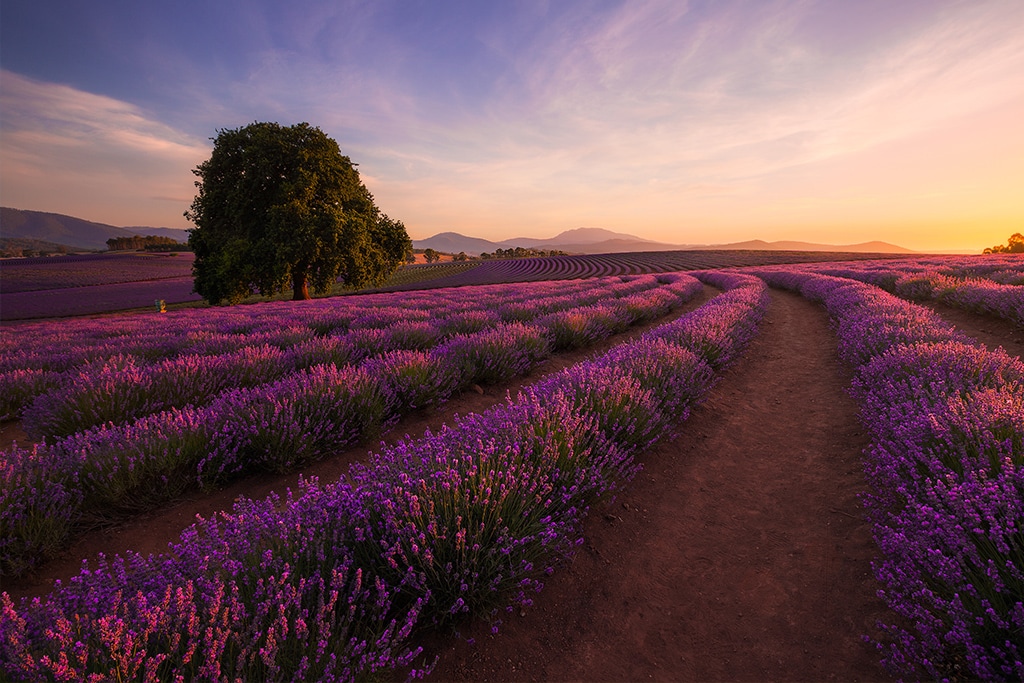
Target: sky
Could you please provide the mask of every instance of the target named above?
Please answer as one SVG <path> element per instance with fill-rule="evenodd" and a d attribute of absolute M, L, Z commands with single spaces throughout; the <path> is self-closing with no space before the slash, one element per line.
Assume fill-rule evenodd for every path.
<path fill-rule="evenodd" d="M 528 0 L 481 2 L 474 0 L 175 0 L 4 0 L 0 8 L 0 205 L 60 213 L 119 226 L 193 227 L 183 216 L 195 194 L 193 169 L 209 157 L 216 132 L 262 121 L 318 125 L 352 159 L 379 207 L 419 240 L 447 230 L 492 240 L 548 236 L 577 227 L 598 227 L 674 244 L 717 244 L 751 239 L 808 241 L 839 245 L 881 240 L 916 250 L 978 252 L 1024 230 L 1024 5 L 1020 0 Z"/>

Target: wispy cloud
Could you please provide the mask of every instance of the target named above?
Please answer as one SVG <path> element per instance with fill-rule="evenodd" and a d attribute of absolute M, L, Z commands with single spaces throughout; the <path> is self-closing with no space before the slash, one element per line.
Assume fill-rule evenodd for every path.
<path fill-rule="evenodd" d="M 319 124 L 351 156 L 386 212 L 405 221 L 417 237 L 452 228 L 498 238 L 593 224 L 666 238 L 677 225 L 707 225 L 718 237 L 724 225 L 756 237 L 758 224 L 827 220 L 830 207 L 853 216 L 859 206 L 896 207 L 896 197 L 929 194 L 963 198 L 958 210 L 966 216 L 1006 184 L 978 164 L 974 147 L 1017 149 L 1023 136 L 1010 111 L 1024 98 L 1024 5 L 1018 0 L 946 1 L 831 0 L 562 2 L 460 3 L 459 12 L 440 4 L 311 0 L 299 11 L 279 3 L 256 0 L 235 16 L 208 4 L 198 22 L 165 5 L 155 31 L 127 40 L 123 65 L 135 58 L 147 65 L 124 77 L 116 98 L 2 73 L 3 203 L 81 201 L 140 212 L 145 200 L 171 222 L 193 195 L 191 168 L 208 156 L 214 130 L 265 120 Z M 948 169 L 939 177 L 928 149 L 948 146 Z M 128 31 L 118 14 L 103 37 Z M 203 33 L 199 48 L 183 38 L 185 28 Z M 926 162 L 892 156 L 912 149 Z M 997 126 L 985 131 L 971 130 L 966 121 Z M 997 150 L 992 170 L 1010 165 Z"/>
<path fill-rule="evenodd" d="M 1 189 L 3 205 L 82 213 L 82 207 L 88 207 L 110 220 L 142 215 L 149 198 L 161 198 L 160 212 L 166 225 L 183 226 L 182 213 L 190 202 L 194 191 L 191 169 L 209 155 L 209 145 L 169 128 L 134 105 L 61 85 L 37 82 L 3 70 L 0 91 L 0 117 L 3 153 Z"/>
<path fill-rule="evenodd" d="M 540 28 L 535 40 L 515 56 L 503 88 L 481 104 L 480 115 L 451 128 L 430 131 L 440 139 L 425 140 L 396 130 L 403 144 L 389 159 L 405 169 L 403 205 L 410 207 L 416 184 L 447 177 L 451 202 L 466 200 L 485 217 L 482 222 L 506 227 L 514 214 L 522 218 L 604 216 L 618 221 L 643 210 L 684 219 L 688 211 L 680 197 L 747 195 L 749 199 L 777 173 L 803 165 L 840 163 L 877 147 L 935 131 L 937 135 L 963 117 L 995 108 L 1024 92 L 1024 46 L 1015 29 L 1024 23 L 1024 6 L 1010 2 L 960 4 L 912 17 L 900 31 L 876 37 L 871 23 L 850 29 L 835 24 L 832 36 L 809 32 L 815 2 L 721 4 L 699 11 L 680 3 L 630 3 L 598 20 L 562 17 L 562 26 Z M 885 8 L 876 5 L 875 25 L 885 19 Z M 830 41 L 845 43 L 843 52 L 829 50 Z M 740 210 L 717 206 L 735 220 Z M 562 32 L 568 24 L 574 31 L 571 40 Z M 711 196 L 701 188 L 716 187 Z M 510 214 L 510 204 L 523 208 Z"/>

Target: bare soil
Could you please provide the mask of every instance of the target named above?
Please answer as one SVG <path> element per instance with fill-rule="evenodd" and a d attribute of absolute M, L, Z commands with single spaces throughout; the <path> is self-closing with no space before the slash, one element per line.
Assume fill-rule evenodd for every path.
<path fill-rule="evenodd" d="M 938 302 L 930 302 L 925 304 L 954 326 L 961 332 L 983 343 L 991 350 L 1002 348 L 1010 355 L 1020 358 L 1024 352 L 1024 327 L 1009 320 L 991 315 L 974 313 Z"/>
<path fill-rule="evenodd" d="M 881 600 L 869 565 L 876 551 L 857 496 L 864 490 L 860 457 L 869 440 L 857 421 L 857 406 L 846 393 L 851 372 L 837 360 L 835 339 L 823 309 L 793 294 L 772 289 L 772 303 L 759 336 L 678 431 L 643 456 L 644 470 L 615 500 L 592 511 L 584 529 L 587 542 L 571 563 L 552 577 L 531 608 L 506 616 L 497 636 L 482 622 L 466 625 L 458 638 L 440 637 L 428 642 L 427 659 L 439 657 L 432 681 L 858 681 L 891 680 L 865 636 L 880 636 L 875 624 L 895 618 Z M 967 335 L 1019 357 L 1024 349 L 1024 329 L 1004 320 L 936 304 L 935 309 Z"/>
<path fill-rule="evenodd" d="M 851 376 L 837 358 L 835 340 L 823 309 L 794 294 L 774 290 L 761 333 L 676 434 L 643 455 L 644 469 L 613 503 L 591 511 L 585 529 L 587 542 L 568 567 L 553 575 L 531 609 L 508 617 L 496 637 L 485 623 L 473 624 L 461 634 L 477 643 L 441 641 L 430 651 L 441 655 L 433 678 L 440 681 L 639 681 L 885 680 L 876 651 L 861 636 L 875 633 L 876 622 L 889 616 L 869 567 L 875 549 L 857 497 L 864 487 L 860 457 L 869 440 L 858 422 L 856 405 L 845 391 Z"/>

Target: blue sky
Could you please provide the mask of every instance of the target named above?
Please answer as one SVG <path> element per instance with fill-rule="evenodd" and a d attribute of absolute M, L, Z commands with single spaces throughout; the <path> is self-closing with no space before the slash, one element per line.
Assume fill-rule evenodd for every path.
<path fill-rule="evenodd" d="M 3 0 L 0 17 L 0 204 L 63 213 L 112 224 L 190 227 L 182 215 L 194 195 L 192 168 L 209 156 L 216 131 L 257 121 L 310 122 L 328 133 L 357 164 L 380 207 L 420 239 L 448 229 L 493 240 L 521 236 L 546 237 L 574 227 L 601 227 L 673 243 L 701 244 L 753 239 L 800 239 L 844 245 L 878 238 L 920 250 L 980 250 L 1024 229 L 1024 3 L 1019 0 L 862 0 L 559 2 L 347 2 L 240 0 L 196 2 Z"/>

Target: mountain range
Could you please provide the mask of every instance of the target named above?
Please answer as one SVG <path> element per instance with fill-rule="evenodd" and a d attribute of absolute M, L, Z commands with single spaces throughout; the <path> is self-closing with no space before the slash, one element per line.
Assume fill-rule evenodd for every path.
<path fill-rule="evenodd" d="M 146 236 L 150 235 L 168 237 L 182 243 L 187 242 L 188 232 L 183 229 L 148 227 L 117 227 L 60 214 L 0 207 L 0 239 L 28 239 L 39 240 L 63 245 L 73 250 L 107 250 L 107 239 L 119 237 Z"/>
<path fill-rule="evenodd" d="M 571 253 L 593 254 L 606 253 L 710 249 L 721 250 L 773 250 L 846 252 L 861 253 L 915 253 L 911 250 L 881 241 L 873 241 L 855 244 L 835 245 L 795 241 L 780 241 L 770 242 L 755 240 L 722 244 L 674 244 L 659 242 L 599 228 L 579 228 L 562 232 L 554 237 L 545 239 L 529 238 L 517 238 L 496 242 L 480 238 L 470 237 L 454 232 L 444 232 L 422 240 L 412 240 L 415 249 L 431 248 L 439 252 L 450 253 L 464 252 L 468 255 L 475 256 L 485 252 L 518 247 L 565 251 Z"/>
<path fill-rule="evenodd" d="M 485 252 L 518 247 L 560 251 L 579 254 L 707 249 L 820 251 L 870 253 L 915 253 L 908 249 L 880 241 L 846 245 L 834 245 L 792 241 L 769 242 L 758 240 L 721 244 L 668 244 L 604 229 L 584 227 L 565 231 L 551 238 L 515 238 L 497 242 L 453 232 L 444 232 L 422 240 L 413 240 L 414 249 L 431 248 L 440 252 L 456 254 L 460 252 L 475 256 Z M 181 229 L 139 226 L 119 227 L 60 214 L 0 207 L 0 238 L 7 239 L 15 238 L 41 240 L 80 250 L 105 250 L 109 238 L 153 235 L 168 237 L 180 242 L 187 242 L 189 231 Z"/>

